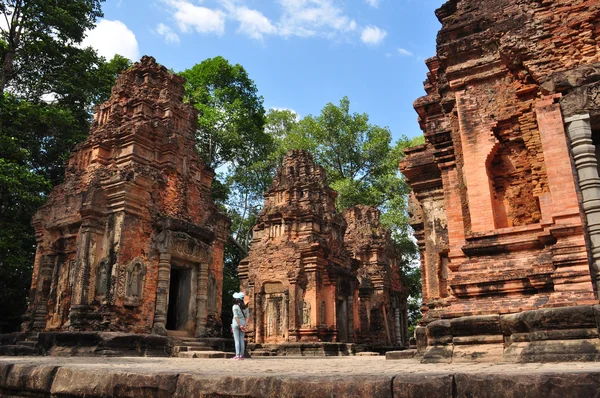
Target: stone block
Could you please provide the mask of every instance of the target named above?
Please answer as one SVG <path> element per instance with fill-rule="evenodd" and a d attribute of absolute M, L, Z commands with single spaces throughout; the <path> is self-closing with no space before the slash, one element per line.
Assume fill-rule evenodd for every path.
<path fill-rule="evenodd" d="M 511 398 L 534 397 L 554 398 L 575 397 L 596 397 L 600 388 L 600 372 L 540 373 L 533 374 L 528 372 L 516 373 L 497 373 L 460 373 L 453 375 L 456 387 L 456 398 L 476 397 L 481 398 Z"/>
<path fill-rule="evenodd" d="M 50 392 L 55 396 L 84 397 L 94 397 L 169 398 L 176 392 L 177 374 L 144 374 L 121 372 L 116 372 L 104 370 L 93 371 L 68 368 L 63 367 L 57 370 Z"/>
<path fill-rule="evenodd" d="M 59 367 L 50 365 L 43 365 L 41 366 L 35 365 L 15 364 L 8 369 L 5 376 L 0 382 L 3 388 L 8 390 L 39 393 L 47 393 L 50 389 L 57 371 Z"/>
<path fill-rule="evenodd" d="M 233 376 L 215 377 L 181 374 L 178 379 L 177 388 L 173 398 L 181 398 L 193 396 L 202 397 L 215 397 L 280 398 L 341 397 L 354 397 L 358 398 L 377 397 L 392 397 L 391 384 L 393 378 L 385 376 L 355 376 L 351 378 L 346 377 L 280 376 Z"/>
<path fill-rule="evenodd" d="M 451 363 L 452 361 L 454 346 L 452 345 L 446 345 L 444 346 L 428 346 L 423 356 L 422 361 L 424 363 Z"/>
<path fill-rule="evenodd" d="M 484 344 L 462 345 L 454 345 L 452 356 L 452 363 L 465 363 L 488 362 L 501 362 L 503 358 L 504 344 L 500 343 L 501 344 Z"/>
<path fill-rule="evenodd" d="M 402 373 L 394 377 L 393 384 L 393 398 L 400 398 L 427 397 L 446 398 L 453 398 L 453 376 L 448 374 L 430 374 L 416 373 L 412 374 Z"/>
<path fill-rule="evenodd" d="M 416 349 L 407 349 L 409 350 L 395 351 L 389 351 L 385 353 L 386 360 L 393 360 L 408 359 L 413 358 L 417 355 Z"/>
<path fill-rule="evenodd" d="M 513 343 L 505 349 L 503 356 L 503 360 L 509 362 L 557 362 L 580 361 L 600 361 L 600 339 L 595 339 L 555 340 L 525 342 Z"/>

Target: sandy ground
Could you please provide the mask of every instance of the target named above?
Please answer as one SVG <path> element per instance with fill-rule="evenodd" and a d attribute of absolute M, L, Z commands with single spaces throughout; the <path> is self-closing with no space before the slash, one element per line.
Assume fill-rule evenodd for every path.
<path fill-rule="evenodd" d="M 159 374 L 185 373 L 212 376 L 225 376 L 229 375 L 242 376 L 263 375 L 310 376 L 334 376 L 338 375 L 351 376 L 388 375 L 392 376 L 401 373 L 427 373 L 431 374 L 450 373 L 559 373 L 600 371 L 600 364 L 591 362 L 576 363 L 512 364 L 471 363 L 459 364 L 420 364 L 417 359 L 387 360 L 383 356 L 369 357 L 352 356 L 348 357 L 283 357 L 248 359 L 240 361 L 229 359 L 144 358 L 134 357 L 105 358 L 101 357 L 0 357 L 0 365 L 12 364 L 35 365 L 55 365 L 80 369 L 122 371 L 126 373 Z"/>

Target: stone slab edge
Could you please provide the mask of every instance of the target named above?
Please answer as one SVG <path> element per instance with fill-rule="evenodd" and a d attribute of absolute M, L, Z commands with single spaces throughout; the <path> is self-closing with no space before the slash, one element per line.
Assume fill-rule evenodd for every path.
<path fill-rule="evenodd" d="M 417 397 L 508 397 L 513 398 L 534 397 L 594 397 L 600 390 L 600 369 L 591 371 L 502 373 L 482 372 L 464 373 L 456 372 L 450 373 L 428 372 L 400 373 L 394 376 L 376 375 L 297 376 L 291 375 L 208 375 L 181 373 L 141 373 L 100 369 L 80 369 L 66 366 L 13 364 L 0 364 L 0 396 L 23 397 L 128 397 L 177 398 L 193 396 L 200 397 L 243 397 L 247 398 L 272 397 L 386 397 L 392 398 Z"/>

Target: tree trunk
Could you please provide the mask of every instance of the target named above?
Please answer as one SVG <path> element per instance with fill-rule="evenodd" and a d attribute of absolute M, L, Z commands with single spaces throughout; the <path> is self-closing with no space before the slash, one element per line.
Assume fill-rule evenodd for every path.
<path fill-rule="evenodd" d="M 2 77 L 0 85 L 0 95 L 3 95 L 10 76 L 12 74 L 15 51 L 9 47 L 9 48 L 4 55 L 4 58 L 2 64 Z"/>
<path fill-rule="evenodd" d="M 244 256 L 247 256 L 248 254 L 247 248 L 246 250 L 243 246 L 243 245 L 238 242 L 233 236 L 229 236 L 229 237 L 228 241 L 233 245 L 239 250 L 243 253 Z"/>

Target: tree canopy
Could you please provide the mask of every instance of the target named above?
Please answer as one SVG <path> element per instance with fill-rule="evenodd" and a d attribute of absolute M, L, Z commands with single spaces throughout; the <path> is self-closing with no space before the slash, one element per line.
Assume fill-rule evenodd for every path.
<path fill-rule="evenodd" d="M 82 41 L 85 31 L 93 27 L 97 18 L 102 16 L 100 4 L 103 0 L 52 1 L 44 0 L 0 0 L 0 17 L 6 22 L 0 26 L 0 39 L 3 43 L 1 55 L 2 59 L 2 68 L 0 72 L 0 95 L 8 87 L 31 98 L 52 92 L 53 87 L 49 86 L 47 82 L 59 80 L 75 65 L 71 60 L 88 56 L 95 53 L 73 46 Z"/>
<path fill-rule="evenodd" d="M 199 152 L 209 166 L 215 169 L 225 165 L 231 165 L 234 169 L 240 166 L 248 166 L 265 157 L 271 149 L 271 138 L 263 130 L 265 113 L 262 97 L 258 95 L 258 89 L 240 64 L 232 65 L 221 56 L 203 61 L 180 73 L 186 80 L 186 99 L 199 110 L 197 141 Z"/>
<path fill-rule="evenodd" d="M 65 163 L 73 147 L 88 135 L 92 106 L 107 99 L 117 74 L 129 66 L 130 61 L 120 55 L 107 62 L 92 49 L 78 47 L 86 30 L 93 26 L 97 17 L 101 16 L 100 0 L 51 1 L 43 0 L 0 0 L 0 56 L 2 60 L 0 71 L 0 301 L 0 329 L 11 330 L 16 328 L 24 311 L 31 281 L 31 272 L 35 250 L 35 242 L 31 219 L 54 185 L 63 181 Z"/>
<path fill-rule="evenodd" d="M 407 256 L 407 261 L 411 261 L 416 253 L 416 248 L 409 235 L 410 231 L 407 224 L 406 203 L 409 188 L 398 170 L 398 162 L 402 158 L 404 149 L 412 143 L 405 136 L 393 144 L 390 129 L 371 124 L 366 113 L 350 113 L 350 100 L 345 96 L 338 105 L 328 103 L 317 116 L 309 115 L 296 122 L 296 116 L 288 111 L 271 111 L 268 115 L 268 120 L 274 123 L 267 127 L 276 132 L 280 140 L 280 156 L 292 149 L 306 149 L 314 155 L 316 161 L 327 170 L 329 185 L 338 192 L 337 206 L 340 211 L 358 204 L 363 204 L 378 207 L 382 212 L 381 222 L 391 230 L 395 241 Z"/>

